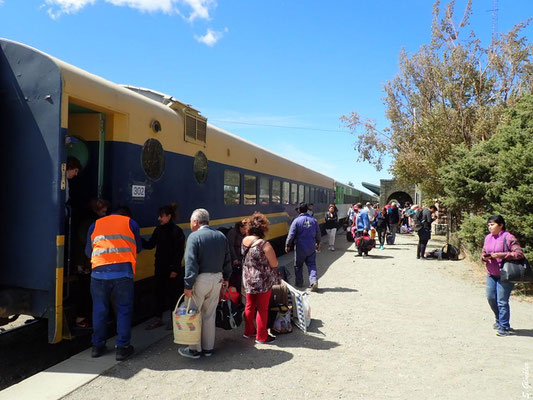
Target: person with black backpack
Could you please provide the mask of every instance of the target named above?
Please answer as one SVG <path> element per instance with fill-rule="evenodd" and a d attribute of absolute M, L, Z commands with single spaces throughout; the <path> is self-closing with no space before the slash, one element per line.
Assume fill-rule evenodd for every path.
<path fill-rule="evenodd" d="M 427 244 L 431 237 L 431 224 L 436 218 L 433 217 L 433 215 L 437 210 L 436 205 L 432 205 L 428 208 L 424 208 L 418 211 L 415 215 L 415 226 L 417 227 L 418 231 L 419 240 L 417 248 L 417 259 L 425 259 L 425 252 Z"/>
<path fill-rule="evenodd" d="M 380 249 L 383 250 L 384 248 L 385 241 L 387 229 L 387 225 L 386 210 L 383 210 L 377 209 L 377 214 L 374 221 L 376 232 L 377 230 L 380 245 Z"/>
<path fill-rule="evenodd" d="M 391 202 L 390 207 L 387 211 L 388 215 L 388 225 L 389 230 L 392 235 L 392 243 L 390 244 L 394 244 L 395 240 L 396 234 L 398 231 L 400 220 L 400 213 L 396 202 Z"/>

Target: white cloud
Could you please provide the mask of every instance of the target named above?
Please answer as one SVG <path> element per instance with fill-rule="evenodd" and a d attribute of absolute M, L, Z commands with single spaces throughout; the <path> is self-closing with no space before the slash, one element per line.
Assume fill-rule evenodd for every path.
<path fill-rule="evenodd" d="M 123 6 L 132 8 L 144 12 L 161 12 L 168 14 L 188 15 L 187 20 L 192 22 L 196 19 L 210 19 L 210 11 L 217 6 L 217 0 L 99 0 L 118 6 Z M 54 19 L 56 19 L 63 14 L 71 14 L 79 11 L 86 6 L 94 4 L 97 0 L 45 0 L 45 5 L 50 6 L 47 10 L 48 14 Z M 189 10 L 186 13 L 182 8 Z"/>
<path fill-rule="evenodd" d="M 56 19 L 63 14 L 69 14 L 77 12 L 89 4 L 94 4 L 95 0 L 46 0 L 46 4 L 51 6 L 47 11 L 51 18 Z"/>
<path fill-rule="evenodd" d="M 206 44 L 206 45 L 211 47 L 213 46 L 223 37 L 224 33 L 228 31 L 227 27 L 222 31 L 215 31 L 209 28 L 208 27 L 206 34 L 202 36 L 195 35 L 195 38 L 198 42 Z"/>

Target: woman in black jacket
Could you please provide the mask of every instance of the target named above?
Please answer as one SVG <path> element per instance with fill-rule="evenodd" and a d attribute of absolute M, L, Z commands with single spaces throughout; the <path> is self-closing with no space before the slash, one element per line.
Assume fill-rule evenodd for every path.
<path fill-rule="evenodd" d="M 337 229 L 338 221 L 338 217 L 335 204 L 330 204 L 325 216 L 325 227 L 328 237 L 328 249 L 334 252 L 335 246 L 335 237 Z"/>
<path fill-rule="evenodd" d="M 175 224 L 177 204 L 173 203 L 172 204 L 160 207 L 158 211 L 158 218 L 160 225 L 156 227 L 151 237 L 147 242 L 144 238 L 142 247 L 145 249 L 152 249 L 156 246 L 155 259 L 155 275 L 154 296 L 156 300 L 156 309 L 155 320 L 145 328 L 149 330 L 163 325 L 162 318 L 163 312 L 169 309 L 171 304 L 175 303 L 183 291 L 184 272 L 182 266 L 182 261 L 184 253 L 185 238 L 182 229 Z"/>

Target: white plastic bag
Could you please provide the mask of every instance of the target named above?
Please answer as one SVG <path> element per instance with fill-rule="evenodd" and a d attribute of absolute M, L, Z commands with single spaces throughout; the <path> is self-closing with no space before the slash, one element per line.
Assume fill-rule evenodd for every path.
<path fill-rule="evenodd" d="M 307 329 L 311 322 L 311 307 L 309 303 L 309 294 L 305 292 L 302 292 L 293 287 L 289 284 L 287 282 L 283 281 L 287 285 L 292 301 L 293 306 L 292 308 L 293 314 L 293 318 L 295 321 L 295 325 L 299 328 L 305 333 L 307 333 Z"/>

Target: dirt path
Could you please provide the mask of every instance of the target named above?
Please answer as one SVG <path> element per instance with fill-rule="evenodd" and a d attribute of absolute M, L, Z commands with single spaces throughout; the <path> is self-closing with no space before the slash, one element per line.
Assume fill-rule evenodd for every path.
<path fill-rule="evenodd" d="M 242 327 L 235 332 L 217 331 L 216 353 L 213 357 L 190 360 L 179 356 L 170 336 L 66 397 L 81 400 L 112 398 L 121 399 L 157 398 L 172 399 L 490 399 L 510 399 L 533 398 L 533 389 L 526 386 L 533 383 L 533 331 L 532 304 L 511 299 L 512 325 L 516 330 L 516 335 L 504 338 L 497 337 L 492 327 L 493 319 L 484 295 L 484 284 L 465 262 L 415 260 L 416 238 L 410 235 L 400 235 L 395 245 L 382 250 L 374 249 L 367 258 L 354 257 L 354 251 L 341 234 L 337 238 L 337 252 L 323 251 L 319 254 L 320 274 L 320 292 L 311 294 L 313 320 L 309 334 L 305 335 L 297 329 L 292 334 L 280 336 L 274 345 L 254 345 L 252 341 L 241 338 Z M 438 242 L 432 240 L 429 247 L 436 247 Z"/>

